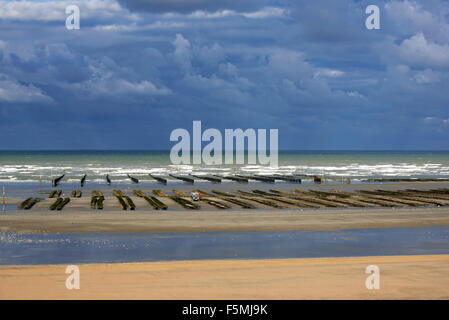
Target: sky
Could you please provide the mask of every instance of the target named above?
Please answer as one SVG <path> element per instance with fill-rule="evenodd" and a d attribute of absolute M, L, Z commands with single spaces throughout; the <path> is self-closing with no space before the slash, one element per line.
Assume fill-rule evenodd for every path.
<path fill-rule="evenodd" d="M 192 120 L 201 120 L 203 129 L 279 129 L 279 149 L 312 150 L 449 150 L 449 1 L 435 0 L 418 1 L 302 0 L 150 0 L 0 1 L 0 149 L 169 149 L 175 144 L 168 139 L 172 130 L 182 127 L 192 132 Z M 74 3 L 80 8 L 80 30 L 67 30 L 65 7 Z M 369 30 L 365 27 L 366 7 L 373 4 L 380 8 L 380 30 Z"/>

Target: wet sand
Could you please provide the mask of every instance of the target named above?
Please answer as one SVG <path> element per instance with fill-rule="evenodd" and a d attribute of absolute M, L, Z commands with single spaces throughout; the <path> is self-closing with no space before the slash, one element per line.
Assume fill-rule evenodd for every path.
<path fill-rule="evenodd" d="M 100 264 L 80 265 L 80 290 L 66 290 L 65 281 L 68 276 L 65 272 L 67 265 L 33 266 L 0 266 L 0 299 L 449 299 L 449 255 L 426 255 L 424 256 L 390 256 L 378 257 L 293 259 L 187 261 L 119 264 Z M 380 290 L 368 290 L 365 285 L 365 281 L 368 276 L 365 272 L 367 265 L 378 265 L 380 272 Z"/>
<path fill-rule="evenodd" d="M 51 213 L 47 211 L 4 215 L 0 215 L 0 232 L 29 233 L 75 233 L 98 232 L 104 233 L 129 232 L 190 232 L 213 231 L 269 231 L 292 230 L 331 230 L 365 228 L 413 227 L 426 226 L 449 226 L 449 207 L 445 207 L 419 208 L 367 208 L 325 209 L 265 210 L 187 211 L 164 211 L 146 210 L 119 212 L 115 211 L 77 212 L 76 211 Z"/>

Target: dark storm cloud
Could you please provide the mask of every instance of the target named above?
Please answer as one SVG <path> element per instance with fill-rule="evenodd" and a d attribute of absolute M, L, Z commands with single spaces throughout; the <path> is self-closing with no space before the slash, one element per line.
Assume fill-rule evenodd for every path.
<path fill-rule="evenodd" d="M 3 138 L 0 148 L 53 148 L 59 146 L 78 148 L 168 148 L 170 131 L 179 127 L 190 129 L 193 120 L 202 120 L 204 128 L 278 128 L 280 133 L 279 147 L 308 149 L 331 148 L 359 149 L 382 148 L 448 148 L 449 124 L 449 42 L 448 3 L 439 1 L 374 1 L 381 9 L 381 30 L 366 30 L 365 25 L 365 8 L 372 1 L 272 1 L 268 2 L 186 1 L 157 1 L 133 2 L 135 10 L 129 10 L 123 2 L 109 1 L 79 1 L 82 19 L 80 31 L 65 30 L 65 5 L 69 2 L 0 2 L 0 134 Z"/>

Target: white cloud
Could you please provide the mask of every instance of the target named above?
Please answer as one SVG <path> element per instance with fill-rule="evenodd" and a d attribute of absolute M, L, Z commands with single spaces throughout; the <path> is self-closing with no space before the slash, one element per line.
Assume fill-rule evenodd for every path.
<path fill-rule="evenodd" d="M 388 15 L 398 26 L 405 34 L 412 33 L 423 32 L 428 39 L 436 39 L 445 41 L 449 41 L 449 24 L 446 23 L 444 16 L 444 12 L 435 12 L 433 13 L 424 9 L 422 5 L 426 3 L 419 4 L 417 2 L 405 0 L 406 1 L 392 1 L 386 4 L 385 5 L 385 9 Z"/>
<path fill-rule="evenodd" d="M 415 2 L 406 0 L 404 1 L 393 1 L 385 4 L 385 8 L 387 12 L 391 16 L 396 19 L 406 19 L 411 22 L 417 25 L 425 25 L 433 22 L 433 18 L 431 13 L 427 11 L 423 10 L 422 6 L 421 6 Z"/>
<path fill-rule="evenodd" d="M 78 83 L 70 86 L 79 92 L 79 90 L 84 91 L 89 97 L 95 97 L 102 96 L 100 97 L 132 96 L 145 96 L 166 95 L 171 94 L 171 90 L 163 87 L 159 88 L 150 81 L 133 82 L 123 79 L 104 78 L 102 79 L 92 79 L 83 83 Z"/>
<path fill-rule="evenodd" d="M 306 78 L 313 78 L 312 66 L 306 61 L 305 62 L 304 56 L 301 52 L 289 50 L 279 50 L 270 55 L 268 64 L 269 68 L 280 76 L 280 77 L 292 80 L 300 80 Z"/>
<path fill-rule="evenodd" d="M 237 77 L 238 73 L 237 67 L 234 65 L 228 62 L 226 63 L 221 63 L 219 66 L 219 73 L 226 76 L 233 77 Z"/>
<path fill-rule="evenodd" d="M 428 41 L 422 33 L 418 33 L 410 38 L 403 41 L 400 46 L 396 46 L 398 57 L 404 62 L 419 67 L 425 66 L 438 68 L 441 67 L 449 67 L 449 45 L 440 45 L 436 43 Z"/>
<path fill-rule="evenodd" d="M 206 96 L 210 96 L 214 99 L 226 101 L 234 103 L 248 103 L 250 96 L 246 91 L 254 85 L 245 78 L 237 78 L 230 81 L 220 78 L 214 74 L 208 77 L 198 74 L 187 74 L 183 80 L 184 84 L 188 87 L 201 92 Z"/>
<path fill-rule="evenodd" d="M 164 95 L 172 93 L 168 88 L 158 88 L 152 83 L 148 81 L 135 82 L 131 82 L 123 79 L 120 79 L 112 82 L 112 88 L 117 93 L 121 94 L 121 93 L 125 94 L 132 93 L 130 94 L 153 95 Z"/>
<path fill-rule="evenodd" d="M 65 21 L 66 16 L 65 11 L 66 3 L 60 1 L 46 2 L 16 1 L 6 2 L 6 1 L 0 2 L 0 19 L 23 20 L 29 20 L 52 21 L 58 20 Z"/>
<path fill-rule="evenodd" d="M 65 21 L 68 15 L 65 12 L 65 8 L 71 4 L 76 4 L 80 9 L 81 19 L 97 18 L 106 19 L 110 19 L 116 17 L 125 18 L 131 20 L 138 20 L 139 18 L 136 14 L 132 14 L 122 8 L 118 2 L 114 0 L 81 0 L 76 2 L 70 1 L 48 1 L 44 2 L 30 1 L 0 1 L 0 19 L 10 20 L 33 21 L 61 21 L 62 25 L 65 25 Z"/>
<path fill-rule="evenodd" d="M 214 65 L 219 64 L 217 63 L 225 58 L 224 50 L 219 44 L 215 43 L 211 46 L 204 46 L 196 50 L 196 55 L 201 62 L 210 65 Z"/>
<path fill-rule="evenodd" d="M 349 91 L 351 92 L 347 92 L 347 94 L 349 97 L 353 97 L 364 98 L 364 96 L 358 92 L 356 91 Z"/>
<path fill-rule="evenodd" d="M 335 69 L 321 68 L 317 68 L 319 69 L 315 72 L 314 77 L 319 77 L 321 76 L 335 78 L 340 77 L 344 75 L 344 72 L 340 70 Z"/>
<path fill-rule="evenodd" d="M 429 117 L 431 116 L 424 118 L 424 122 L 426 122 L 428 124 L 441 124 L 445 125 L 449 124 L 449 119 L 443 119 L 435 117 Z"/>
<path fill-rule="evenodd" d="M 238 12 L 231 10 L 220 10 L 215 12 L 211 12 L 200 10 L 198 10 L 188 15 L 189 18 L 202 19 L 215 19 L 228 17 L 233 16 L 242 16 L 249 19 L 259 19 L 268 18 L 283 17 L 288 15 L 289 11 L 281 8 L 273 7 L 266 7 L 260 10 L 251 12 Z M 175 14 L 167 14 L 171 17 L 176 16 L 180 16 Z"/>
<path fill-rule="evenodd" d="M 36 87 L 32 84 L 21 84 L 17 81 L 11 80 L 3 76 L 0 76 L 0 101 L 12 103 L 18 103 L 47 102 L 47 103 L 52 101 L 52 99 L 44 94 L 40 89 Z"/>
<path fill-rule="evenodd" d="M 93 98 L 102 97 L 115 97 L 119 96 L 126 97 L 147 96 L 166 95 L 171 94 L 171 90 L 163 86 L 159 86 L 148 80 L 129 80 L 133 72 L 127 68 L 117 65 L 115 61 L 107 57 L 104 57 L 100 60 L 86 58 L 89 63 L 88 68 L 90 72 L 89 78 L 85 81 L 73 83 L 59 83 L 60 86 L 73 91 L 78 95 L 82 97 Z"/>
<path fill-rule="evenodd" d="M 256 19 L 266 18 L 275 17 L 281 17 L 285 16 L 289 14 L 289 11 L 281 8 L 273 7 L 266 7 L 261 10 L 255 12 L 245 13 L 241 14 L 247 18 Z"/>
<path fill-rule="evenodd" d="M 189 71 L 191 68 L 191 58 L 192 60 L 191 46 L 190 42 L 181 35 L 183 34 L 176 34 L 176 38 L 173 40 L 172 44 L 175 46 L 174 59 L 184 70 L 185 71 Z"/>
<path fill-rule="evenodd" d="M 197 10 L 189 15 L 188 17 L 192 18 L 205 19 L 210 19 L 221 18 L 225 17 L 238 15 L 238 13 L 232 10 L 223 10 L 217 11 L 212 13 L 200 10 Z"/>
<path fill-rule="evenodd" d="M 424 71 L 420 72 L 417 73 L 414 77 L 415 81 L 420 84 L 422 84 L 435 83 L 440 82 L 440 73 L 438 72 L 436 72 L 430 69 L 425 69 Z"/>
<path fill-rule="evenodd" d="M 173 22 L 157 21 L 151 24 L 141 25 L 137 25 L 136 23 L 128 24 L 114 24 L 94 26 L 96 30 L 110 31 L 114 32 L 119 31 L 140 31 L 158 29 L 169 29 L 184 28 L 188 25 L 183 22 Z"/>

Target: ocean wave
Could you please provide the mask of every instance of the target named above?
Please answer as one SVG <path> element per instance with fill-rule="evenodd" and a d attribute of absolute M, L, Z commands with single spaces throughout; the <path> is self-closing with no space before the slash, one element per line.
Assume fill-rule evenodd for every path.
<path fill-rule="evenodd" d="M 212 166 L 200 165 L 172 165 L 137 163 L 129 165 L 110 163 L 101 164 L 90 162 L 85 164 L 81 162 L 65 163 L 59 166 L 39 163 L 33 164 L 0 164 L 0 182 L 37 182 L 41 180 L 45 183 L 51 181 L 51 174 L 53 178 L 63 174 L 67 176 L 62 180 L 70 183 L 78 183 L 83 175 L 87 173 L 87 181 L 104 182 L 107 173 L 113 181 L 129 181 L 127 174 L 132 175 L 139 179 L 152 181 L 148 174 L 154 174 L 168 177 L 169 174 L 186 174 L 207 175 L 216 174 L 220 175 L 227 174 L 251 174 L 268 175 L 281 174 L 320 175 L 356 178 L 383 177 L 449 177 L 449 158 L 446 162 L 438 163 L 434 161 L 424 163 L 399 161 L 395 162 L 376 162 L 370 159 L 365 162 L 361 161 L 338 163 L 318 161 L 316 165 L 311 161 L 300 163 L 284 163 L 278 167 L 271 167 L 260 165 L 216 165 Z M 177 181 L 175 178 L 168 181 Z"/>

